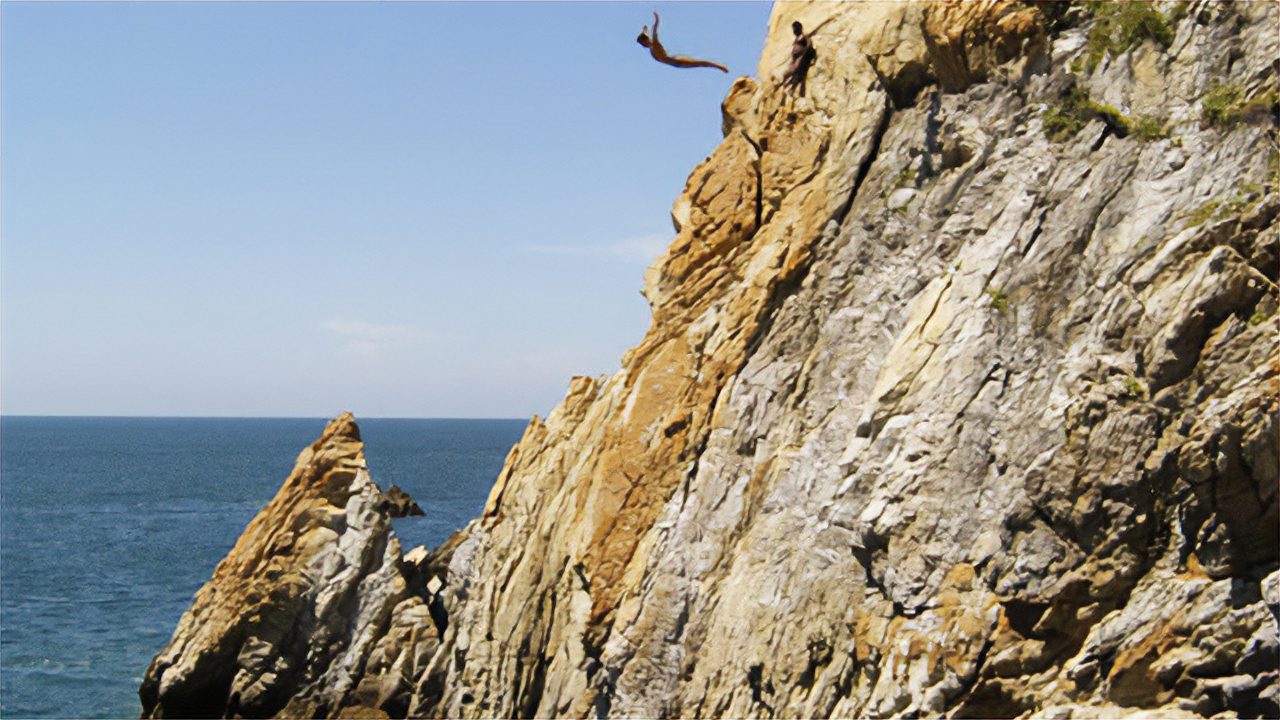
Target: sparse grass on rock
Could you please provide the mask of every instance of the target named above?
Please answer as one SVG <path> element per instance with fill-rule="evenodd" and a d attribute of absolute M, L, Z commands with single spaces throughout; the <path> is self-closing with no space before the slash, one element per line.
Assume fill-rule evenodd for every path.
<path fill-rule="evenodd" d="M 1162 48 L 1167 48 L 1172 42 L 1174 33 L 1170 22 L 1150 1 L 1110 2 L 1102 0 L 1090 0 L 1084 4 L 1084 10 L 1094 17 L 1094 25 L 1087 36 L 1086 50 L 1082 60 L 1084 70 L 1091 73 L 1107 55 L 1116 56 L 1128 51 L 1145 40 L 1151 40 Z M 1175 23 L 1180 18 L 1179 9 L 1176 5 L 1171 14 Z M 1185 15 L 1187 9 L 1183 6 L 1180 14 Z"/>
<path fill-rule="evenodd" d="M 1240 123 L 1266 118 L 1274 113 L 1280 97 L 1274 88 L 1247 98 L 1243 87 L 1238 83 L 1225 83 L 1212 87 L 1201 100 L 1202 114 L 1202 123 L 1207 127 L 1228 128 Z"/>
<path fill-rule="evenodd" d="M 986 293 L 990 300 L 992 308 L 1001 313 L 1006 312 L 1010 307 L 1007 294 L 1000 288 L 989 288 Z"/>
<path fill-rule="evenodd" d="M 1158 118 L 1149 115 L 1139 117 L 1132 122 L 1133 135 L 1138 139 L 1147 142 L 1167 138 L 1169 134 L 1167 126 Z"/>
<path fill-rule="evenodd" d="M 1121 397 L 1126 399 L 1135 400 L 1147 399 L 1149 391 L 1147 385 L 1141 380 L 1131 375 L 1124 378 L 1121 383 L 1122 393 Z"/>
<path fill-rule="evenodd" d="M 1252 182 L 1246 182 L 1241 184 L 1237 192 L 1229 195 L 1212 198 L 1185 214 L 1186 222 L 1184 227 L 1191 227 L 1215 220 L 1242 215 L 1262 200 L 1263 186 Z"/>
<path fill-rule="evenodd" d="M 1049 140 L 1060 143 L 1068 140 L 1078 132 L 1092 119 L 1100 119 L 1119 137 L 1131 136 L 1144 142 L 1167 138 L 1169 134 L 1167 128 L 1160 119 L 1152 116 L 1143 116 L 1135 120 L 1131 119 L 1114 106 L 1094 101 L 1085 89 L 1078 86 L 1067 95 L 1061 106 L 1051 106 L 1045 112 L 1042 118 L 1043 131 Z"/>

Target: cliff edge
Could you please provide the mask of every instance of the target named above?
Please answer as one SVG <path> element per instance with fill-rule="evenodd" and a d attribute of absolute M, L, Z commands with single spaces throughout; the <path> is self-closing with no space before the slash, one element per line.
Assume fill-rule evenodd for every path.
<path fill-rule="evenodd" d="M 612 377 L 573 379 L 565 400 L 545 419 L 534 418 L 497 479 L 484 511 L 443 548 L 402 558 L 347 415 L 334 421 L 216 571 L 143 681 L 144 715 L 597 716 L 1187 716 L 1280 714 L 1280 446 L 1280 353 L 1277 348 L 1280 181 L 1276 107 L 1280 6 L 1271 2 L 1046 3 L 978 2 L 778 3 L 756 79 L 739 78 L 723 103 L 724 142 L 694 170 L 671 212 L 677 236 L 644 277 L 654 324 Z M 796 19 L 813 29 L 817 56 L 802 94 L 779 86 Z"/>

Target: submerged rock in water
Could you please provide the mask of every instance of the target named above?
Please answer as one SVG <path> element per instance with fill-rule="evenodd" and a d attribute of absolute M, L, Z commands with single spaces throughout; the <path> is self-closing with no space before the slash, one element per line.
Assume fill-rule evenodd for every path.
<path fill-rule="evenodd" d="M 389 506 L 388 511 L 392 518 L 398 518 L 424 515 L 423 511 L 413 498 L 397 485 L 393 485 L 383 494 Z"/>

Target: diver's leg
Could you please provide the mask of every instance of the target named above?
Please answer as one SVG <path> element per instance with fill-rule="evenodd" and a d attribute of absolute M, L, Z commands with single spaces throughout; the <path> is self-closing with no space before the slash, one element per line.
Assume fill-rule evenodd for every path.
<path fill-rule="evenodd" d="M 705 67 L 715 68 L 727 73 L 729 72 L 727 67 L 721 64 L 710 61 L 699 60 L 682 56 L 674 56 L 667 59 L 669 64 L 675 66 L 684 68 Z"/>

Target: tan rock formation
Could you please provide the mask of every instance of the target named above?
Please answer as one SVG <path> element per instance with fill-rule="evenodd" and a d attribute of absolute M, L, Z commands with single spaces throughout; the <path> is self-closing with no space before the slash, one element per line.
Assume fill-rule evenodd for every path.
<path fill-rule="evenodd" d="M 971 3 L 778 3 L 756 80 L 739 78 L 723 103 L 725 141 L 694 170 L 671 212 L 678 234 L 644 279 L 655 323 L 612 378 L 574 378 L 564 401 L 544 420 L 535 418 L 509 456 L 482 514 L 439 553 L 415 559 L 413 577 L 432 577 L 449 558 L 444 590 L 411 588 L 375 635 L 364 678 L 331 686 L 326 712 L 353 703 L 416 716 L 974 716 L 1257 715 L 1280 712 L 1278 469 L 1277 216 L 1276 121 L 1259 115 L 1225 126 L 1202 122 L 1203 97 L 1216 86 L 1275 87 L 1280 7 L 1273 3 L 1143 5 L 1171 29 L 1168 47 L 1143 35 L 1083 70 L 1097 18 L 1085 10 L 991 0 Z M 777 85 L 794 19 L 813 30 L 818 57 L 802 97 Z M 1066 116 L 1083 91 L 1095 105 L 1056 143 L 1044 128 Z M 189 667 L 185 623 L 155 668 Z"/>
<path fill-rule="evenodd" d="M 140 691 L 144 716 L 165 717 L 269 716 L 284 713 L 298 715 L 332 712 L 378 661 L 377 651 L 385 644 L 388 617 L 405 615 L 399 604 L 406 595 L 406 584 L 399 570 L 400 545 L 391 533 L 383 495 L 368 475 L 358 430 L 349 413 L 332 421 L 315 443 L 303 451 L 279 493 L 253 520 L 185 614 L 168 646 L 152 662 Z M 427 621 L 416 633 L 434 638 L 434 625 Z"/>
<path fill-rule="evenodd" d="M 941 89 L 948 92 L 962 91 L 975 83 L 987 80 L 990 72 L 1011 61 L 1039 59 L 1044 51 L 1045 37 L 1043 10 L 1015 0 L 950 0 L 929 5 L 925 13 L 922 36 L 928 49 L 929 65 Z"/>

